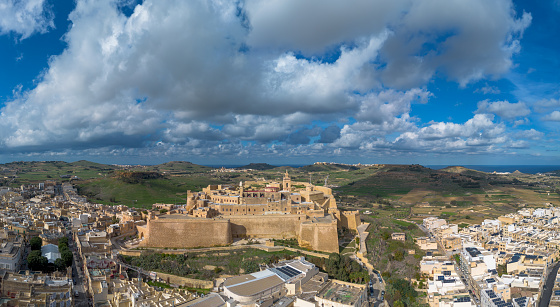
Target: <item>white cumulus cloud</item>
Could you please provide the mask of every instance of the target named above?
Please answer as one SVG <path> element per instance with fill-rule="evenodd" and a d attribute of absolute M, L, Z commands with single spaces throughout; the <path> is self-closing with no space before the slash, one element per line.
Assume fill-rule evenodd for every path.
<path fill-rule="evenodd" d="M 560 121 L 560 111 L 553 111 L 553 112 L 543 117 L 542 120 L 549 121 L 553 121 L 557 122 Z"/>
<path fill-rule="evenodd" d="M 46 0 L 4 0 L 0 2 L 0 34 L 4 35 L 10 33 L 14 33 L 21 39 L 27 38 L 35 33 L 44 33 L 54 27 L 54 15 L 52 11 L 49 7 Z"/>
<path fill-rule="evenodd" d="M 495 123 L 491 113 L 506 119 L 514 119 L 530 112 L 524 103 L 484 102 L 479 105 L 479 113 L 465 123 L 433 123 L 418 127 L 421 119 L 410 115 L 415 103 L 428 103 L 432 94 L 424 88 L 437 73 L 461 85 L 505 73 L 512 67 L 512 56 L 519 51 L 520 38 L 532 20 L 529 12 L 516 16 L 511 0 L 389 1 L 352 0 L 348 3 L 339 1 L 253 0 L 242 1 L 196 0 L 144 0 L 129 17 L 120 11 L 118 2 L 111 0 L 77 0 L 75 9 L 69 16 L 72 25 L 64 37 L 67 47 L 61 54 L 52 57 L 35 88 L 17 95 L 0 110 L 0 148 L 5 151 L 48 152 L 81 149 L 94 154 L 93 148 L 103 148 L 116 154 L 126 154 L 146 147 L 169 155 L 184 152 L 200 155 L 216 152 L 244 154 L 343 154 L 348 150 L 400 150 L 406 148 L 466 148 L 508 143 L 503 125 Z M 9 1 L 0 3 L 0 15 L 23 13 L 0 19 L 1 33 L 13 32 L 24 38 L 52 27 L 52 17 L 45 1 Z"/>
<path fill-rule="evenodd" d="M 488 100 L 478 102 L 478 108 L 476 113 L 490 113 L 495 114 L 505 119 L 512 119 L 529 115 L 531 112 L 524 102 L 511 103 L 507 101 L 498 101 L 492 102 Z"/>

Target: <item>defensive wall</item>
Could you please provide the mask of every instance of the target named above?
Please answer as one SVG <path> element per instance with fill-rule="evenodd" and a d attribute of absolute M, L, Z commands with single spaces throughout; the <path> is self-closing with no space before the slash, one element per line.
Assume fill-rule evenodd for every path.
<path fill-rule="evenodd" d="M 226 217 L 230 220 L 231 226 L 231 231 L 233 238 L 242 238 L 246 237 L 253 238 L 269 238 L 280 239 L 297 238 L 299 230 L 299 225 L 306 220 L 306 215 L 282 214 L 275 215 L 233 216 Z"/>
<path fill-rule="evenodd" d="M 299 231 L 298 243 L 301 247 L 308 248 L 315 250 L 333 253 L 339 253 L 337 226 L 337 220 L 330 220 L 332 221 L 313 222 L 309 221 L 300 224 Z"/>
<path fill-rule="evenodd" d="M 230 223 L 228 219 L 209 219 L 187 218 L 182 215 L 168 215 L 152 220 L 148 220 L 146 227 L 138 227 L 139 231 L 139 236 L 145 239 L 141 242 L 141 246 L 150 247 L 161 247 L 176 248 L 195 247 L 224 245 L 232 243 L 232 237 Z"/>
<path fill-rule="evenodd" d="M 360 214 L 358 210 L 354 211 L 340 211 L 340 221 L 341 227 L 353 230 L 357 230 L 357 227 L 360 226 L 361 222 L 360 218 Z"/>
<path fill-rule="evenodd" d="M 141 247 L 189 248 L 225 245 L 232 243 L 233 238 L 265 238 L 284 239 L 297 238 L 299 243 L 303 247 L 326 252 L 338 252 L 337 219 L 331 219 L 312 222 L 307 219 L 306 215 L 284 214 L 282 215 L 238 216 L 229 216 L 225 218 L 207 219 L 186 217 L 182 215 L 167 215 L 149 221 L 145 227 L 138 227 L 140 237 L 145 239 L 140 243 Z"/>

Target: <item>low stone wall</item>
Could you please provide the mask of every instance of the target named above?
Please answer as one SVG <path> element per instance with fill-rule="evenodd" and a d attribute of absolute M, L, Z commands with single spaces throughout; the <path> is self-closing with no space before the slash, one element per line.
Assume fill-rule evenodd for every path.
<path fill-rule="evenodd" d="M 187 287 L 194 288 L 206 289 L 213 288 L 214 284 L 213 281 L 201 280 L 188 278 L 164 273 L 156 272 L 157 277 L 170 284 L 174 284 Z"/>
<path fill-rule="evenodd" d="M 119 255 L 120 254 L 127 256 L 131 256 L 138 257 L 142 255 L 145 251 L 143 250 L 125 250 L 123 249 L 119 251 Z"/>

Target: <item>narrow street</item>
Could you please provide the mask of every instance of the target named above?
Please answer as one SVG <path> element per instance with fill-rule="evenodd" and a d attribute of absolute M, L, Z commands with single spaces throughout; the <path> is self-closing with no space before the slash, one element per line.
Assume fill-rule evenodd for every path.
<path fill-rule="evenodd" d="M 560 267 L 560 262 L 559 262 L 554 265 L 554 266 L 552 270 L 549 274 L 546 281 L 545 285 L 543 288 L 543 292 L 541 296 L 541 299 L 539 303 L 539 307 L 544 307 L 548 306 L 551 298 L 552 292 L 557 274 Z"/>
<path fill-rule="evenodd" d="M 91 306 L 89 303 L 86 290 L 84 280 L 85 282 L 85 277 L 82 270 L 80 265 L 81 261 L 78 255 L 77 250 L 74 243 L 72 239 L 69 240 L 71 245 L 71 249 L 73 253 L 72 274 L 72 279 L 74 283 L 74 288 L 72 295 L 74 295 L 74 301 L 74 306 L 85 307 Z M 76 290 L 79 296 L 75 296 Z"/>

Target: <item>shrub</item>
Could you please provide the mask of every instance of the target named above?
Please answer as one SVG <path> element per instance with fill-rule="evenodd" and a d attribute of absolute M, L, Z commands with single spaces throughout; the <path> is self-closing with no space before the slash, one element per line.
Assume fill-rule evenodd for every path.
<path fill-rule="evenodd" d="M 42 239 L 39 237 L 34 237 L 32 238 L 31 238 L 29 242 L 30 242 L 31 248 L 32 251 L 39 250 L 41 249 L 42 243 Z"/>

